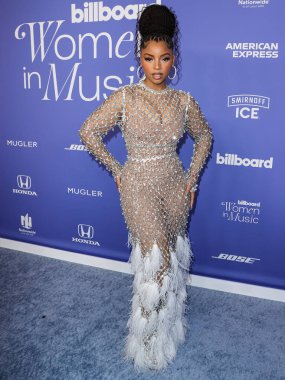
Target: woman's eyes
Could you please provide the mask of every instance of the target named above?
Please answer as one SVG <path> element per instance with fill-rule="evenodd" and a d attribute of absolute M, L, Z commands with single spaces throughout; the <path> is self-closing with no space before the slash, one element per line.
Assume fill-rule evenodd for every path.
<path fill-rule="evenodd" d="M 162 60 L 166 62 L 170 60 L 170 58 L 168 57 L 164 57 Z M 145 57 L 145 60 L 149 62 L 153 59 L 149 57 Z"/>

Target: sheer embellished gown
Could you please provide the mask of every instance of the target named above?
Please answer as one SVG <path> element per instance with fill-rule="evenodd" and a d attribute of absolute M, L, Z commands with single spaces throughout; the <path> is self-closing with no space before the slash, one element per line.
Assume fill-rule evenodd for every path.
<path fill-rule="evenodd" d="M 132 249 L 129 261 L 134 275 L 130 313 L 127 324 L 128 332 L 124 340 L 124 359 L 133 361 L 136 369 L 148 368 L 158 370 L 165 368 L 175 358 L 178 346 L 185 341 L 185 336 L 188 326 L 186 315 L 187 297 L 186 286 L 193 255 L 186 225 L 190 208 L 190 193 L 185 191 L 188 184 L 192 191 L 196 191 L 198 178 L 210 152 L 213 136 L 212 131 L 197 102 L 190 93 L 167 86 L 164 90 L 154 90 L 141 81 L 122 86 L 112 92 L 110 96 L 97 108 L 89 116 L 79 130 L 80 138 L 90 153 L 112 173 L 114 180 L 120 175 L 121 181 L 119 189 L 121 207 L 128 230 L 128 246 Z M 126 144 L 127 156 L 125 164 L 121 165 L 109 151 L 102 139 L 115 125 L 119 126 Z M 187 131 L 194 141 L 193 156 L 189 169 L 185 172 L 176 150 L 178 142 Z"/>

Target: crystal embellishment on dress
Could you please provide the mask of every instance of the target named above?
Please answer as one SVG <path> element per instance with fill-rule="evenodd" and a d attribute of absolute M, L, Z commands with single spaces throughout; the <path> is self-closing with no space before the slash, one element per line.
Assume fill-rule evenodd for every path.
<path fill-rule="evenodd" d="M 151 88 L 147 85 L 145 83 L 143 79 L 142 79 L 137 83 L 141 86 L 147 90 L 153 93 L 160 94 L 165 92 L 169 90 L 171 88 L 167 85 L 164 89 L 159 90 L 153 89 Z"/>
<path fill-rule="evenodd" d="M 123 86 L 116 90 L 96 109 L 87 118 L 79 131 L 81 140 L 86 146 L 88 151 L 111 172 L 114 178 L 121 176 L 121 182 L 119 192 L 122 211 L 128 231 L 128 245 L 131 249 L 129 261 L 134 278 L 130 312 L 127 324 L 128 331 L 124 343 L 124 359 L 133 361 L 137 370 L 149 369 L 161 370 L 174 360 L 179 345 L 184 342 L 188 325 L 186 316 L 187 298 L 186 285 L 189 279 L 189 271 L 194 257 L 187 229 L 190 203 L 190 196 L 186 189 L 188 183 L 192 192 L 196 190 L 200 173 L 210 152 L 213 138 L 211 129 L 194 97 L 185 91 L 167 88 L 159 91 L 148 88 L 142 82 Z M 117 124 L 120 128 L 127 147 L 127 159 L 123 165 L 108 151 L 102 139 Z M 177 144 L 186 131 L 194 141 L 193 156 L 186 174 L 176 151 Z"/>

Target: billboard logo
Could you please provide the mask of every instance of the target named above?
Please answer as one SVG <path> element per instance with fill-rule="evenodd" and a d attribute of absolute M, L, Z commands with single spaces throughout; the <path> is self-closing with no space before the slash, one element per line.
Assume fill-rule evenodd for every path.
<path fill-rule="evenodd" d="M 23 175 L 17 175 L 17 182 L 18 188 L 16 189 L 12 189 L 13 193 L 15 193 L 25 195 L 37 196 L 37 194 L 36 192 L 31 190 L 32 180 L 31 182 L 31 177 L 27 175 Z"/>
<path fill-rule="evenodd" d="M 265 96 L 246 94 L 240 94 L 236 95 L 232 95 L 228 96 L 228 102 L 227 107 L 235 107 L 235 118 L 252 119 L 259 119 L 259 111 L 261 108 L 268 109 L 270 108 L 270 98 Z"/>
<path fill-rule="evenodd" d="M 240 256 L 236 255 L 229 254 L 223 253 L 221 253 L 217 256 L 212 256 L 212 258 L 223 260 L 239 262 L 249 264 L 251 264 L 256 263 L 254 262 L 261 259 L 256 258 Z"/>
<path fill-rule="evenodd" d="M 21 215 L 20 217 L 20 221 L 22 228 L 19 228 L 19 232 L 20 232 L 26 235 L 33 236 L 36 234 L 36 231 L 32 230 L 32 220 L 31 215 L 30 217 L 28 213 L 24 214 L 26 215 Z"/>
<path fill-rule="evenodd" d="M 236 154 L 232 154 L 226 153 L 224 156 L 219 153 L 217 153 L 216 159 L 216 163 L 219 165 L 243 166 L 247 167 L 250 166 L 256 168 L 263 168 L 272 169 L 273 165 L 273 157 L 270 157 L 270 158 L 266 160 L 262 159 L 250 158 L 242 158 L 240 157 Z"/>
<path fill-rule="evenodd" d="M 250 224 L 257 224 L 260 222 L 261 206 L 260 202 L 249 202 L 245 200 L 239 200 L 235 202 L 231 201 L 221 201 L 222 211 L 222 218 L 226 219 L 229 222 L 236 222 Z"/>
<path fill-rule="evenodd" d="M 111 8 L 108 6 L 103 4 L 103 0 L 98 2 L 83 2 L 83 9 L 75 7 L 78 4 L 71 4 L 71 23 L 92 22 L 99 22 L 103 21 L 106 22 L 112 19 L 118 21 L 124 19 L 133 20 L 137 19 L 138 12 L 142 10 L 147 4 L 130 4 L 125 7 L 121 5 L 116 5 Z M 161 0 L 156 0 L 156 4 L 161 4 Z"/>
<path fill-rule="evenodd" d="M 94 240 L 92 240 L 94 235 L 94 227 L 90 225 L 86 224 L 78 224 L 77 228 L 77 232 L 79 237 L 72 237 L 72 241 L 77 243 L 81 243 L 85 244 L 92 245 L 100 246 L 99 242 Z"/>

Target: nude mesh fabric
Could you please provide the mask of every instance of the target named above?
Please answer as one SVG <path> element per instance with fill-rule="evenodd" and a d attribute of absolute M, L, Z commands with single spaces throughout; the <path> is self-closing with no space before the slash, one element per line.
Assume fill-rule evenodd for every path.
<path fill-rule="evenodd" d="M 192 192 L 196 190 L 199 176 L 209 154 L 213 138 L 212 131 L 197 102 L 192 95 L 184 91 L 173 89 L 167 86 L 164 90 L 156 90 L 149 88 L 142 80 L 138 83 L 122 86 L 116 90 L 96 109 L 91 113 L 79 130 L 80 138 L 90 153 L 112 173 L 114 178 L 121 176 L 120 200 L 123 213 L 128 230 L 128 245 L 133 248 L 129 259 L 134 276 L 132 305 L 127 326 L 129 331 L 125 339 L 125 358 L 133 360 L 136 369 L 149 368 L 159 370 L 164 368 L 175 358 L 178 345 L 184 341 L 188 324 L 185 315 L 187 293 L 186 286 L 188 271 L 193 259 L 193 254 L 186 227 L 189 214 L 190 196 L 185 187 L 190 184 Z M 127 160 L 122 166 L 107 149 L 102 139 L 117 124 L 120 128 L 127 147 Z M 189 168 L 185 174 L 176 150 L 178 142 L 186 131 L 194 140 L 194 148 L 192 160 Z"/>

